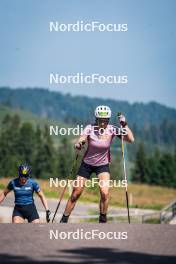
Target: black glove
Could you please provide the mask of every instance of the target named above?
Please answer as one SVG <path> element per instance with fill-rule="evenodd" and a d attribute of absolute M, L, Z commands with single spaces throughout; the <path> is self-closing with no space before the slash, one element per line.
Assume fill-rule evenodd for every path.
<path fill-rule="evenodd" d="M 80 150 L 81 150 L 82 146 L 82 144 L 81 143 L 77 143 L 74 145 L 75 149 Z"/>
<path fill-rule="evenodd" d="M 49 223 L 50 221 L 50 217 L 51 213 L 50 210 L 46 210 L 46 222 Z"/>
<path fill-rule="evenodd" d="M 75 149 L 80 150 L 82 149 L 82 146 L 87 142 L 83 141 L 78 143 L 77 143 L 74 145 Z"/>

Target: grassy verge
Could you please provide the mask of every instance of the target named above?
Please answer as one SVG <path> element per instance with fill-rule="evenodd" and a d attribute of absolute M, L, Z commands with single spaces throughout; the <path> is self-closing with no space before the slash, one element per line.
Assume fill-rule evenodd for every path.
<path fill-rule="evenodd" d="M 129 184 L 128 192 L 129 194 L 129 202 L 131 208 L 135 208 L 152 209 L 159 210 L 175 199 L 176 195 L 176 189 L 164 187 L 156 186 L 151 186 L 143 184 Z M 110 188 L 110 206 L 126 207 L 125 192 L 124 188 Z M 86 203 L 99 203 L 99 192 L 98 188 L 85 188 L 85 189 L 79 201 Z M 54 187 L 50 188 L 49 184 L 49 180 L 38 180 L 39 183 L 46 196 L 49 198 L 56 198 L 60 197 L 61 192 L 62 188 L 58 187 L 58 188 Z M 4 189 L 7 185 L 10 179 L 8 178 L 0 178 L 0 189 Z M 69 195 L 68 190 L 67 190 L 64 196 L 65 199 L 68 199 Z"/>

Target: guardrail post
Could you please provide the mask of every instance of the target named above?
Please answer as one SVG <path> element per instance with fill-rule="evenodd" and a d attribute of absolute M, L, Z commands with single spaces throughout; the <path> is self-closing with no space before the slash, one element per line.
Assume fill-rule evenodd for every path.
<path fill-rule="evenodd" d="M 176 201 L 172 206 L 172 210 L 173 218 L 176 214 Z"/>

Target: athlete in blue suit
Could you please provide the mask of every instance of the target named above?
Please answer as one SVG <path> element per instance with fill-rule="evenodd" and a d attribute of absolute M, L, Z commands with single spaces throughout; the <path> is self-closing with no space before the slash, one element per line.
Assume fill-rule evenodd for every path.
<path fill-rule="evenodd" d="M 18 173 L 19 177 L 14 179 L 10 181 L 6 189 L 1 193 L 0 198 L 0 203 L 3 201 L 6 196 L 10 191 L 14 191 L 15 199 L 15 206 L 13 211 L 12 220 L 13 223 L 23 223 L 25 219 L 27 219 L 29 223 L 39 223 L 39 217 L 35 204 L 34 205 L 33 193 L 36 192 L 40 198 L 43 205 L 44 205 L 46 212 L 46 219 L 48 223 L 50 220 L 50 214 L 51 214 L 48 208 L 47 201 L 37 182 L 34 180 L 30 178 L 31 169 L 30 166 L 26 165 L 20 165 L 18 169 Z"/>

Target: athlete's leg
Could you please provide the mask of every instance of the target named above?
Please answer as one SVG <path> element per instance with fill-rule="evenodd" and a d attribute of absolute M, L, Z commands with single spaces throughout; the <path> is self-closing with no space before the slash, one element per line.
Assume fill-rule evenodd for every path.
<path fill-rule="evenodd" d="M 24 218 L 19 216 L 12 216 L 12 223 L 24 223 Z"/>
<path fill-rule="evenodd" d="M 71 195 L 67 203 L 63 216 L 61 220 L 62 223 L 63 221 L 63 223 L 68 221 L 68 218 L 75 206 L 76 202 L 82 193 L 83 192 L 86 179 L 86 178 L 83 177 L 78 175 L 76 179 L 73 184 L 74 184 L 73 190 Z"/>
<path fill-rule="evenodd" d="M 101 219 L 99 219 L 100 222 L 106 222 L 106 216 L 108 207 L 109 193 L 109 182 L 110 176 L 109 172 L 103 172 L 98 175 L 99 181 L 100 195 L 101 195 L 99 207 L 100 207 L 100 217 Z M 102 221 L 100 220 L 102 219 Z M 104 218 L 104 221 L 103 220 Z"/>
<path fill-rule="evenodd" d="M 21 209 L 22 208 L 20 208 L 15 205 L 14 209 L 13 210 L 12 219 L 12 223 L 24 223 L 25 217 L 22 212 Z"/>
<path fill-rule="evenodd" d="M 74 181 L 75 187 L 73 187 L 73 190 L 71 195 L 67 203 L 64 213 L 64 215 L 70 215 L 70 214 L 74 207 L 76 203 L 76 202 L 82 193 L 83 192 L 86 179 L 87 178 L 85 178 L 81 176 L 77 176 L 75 183 Z"/>

